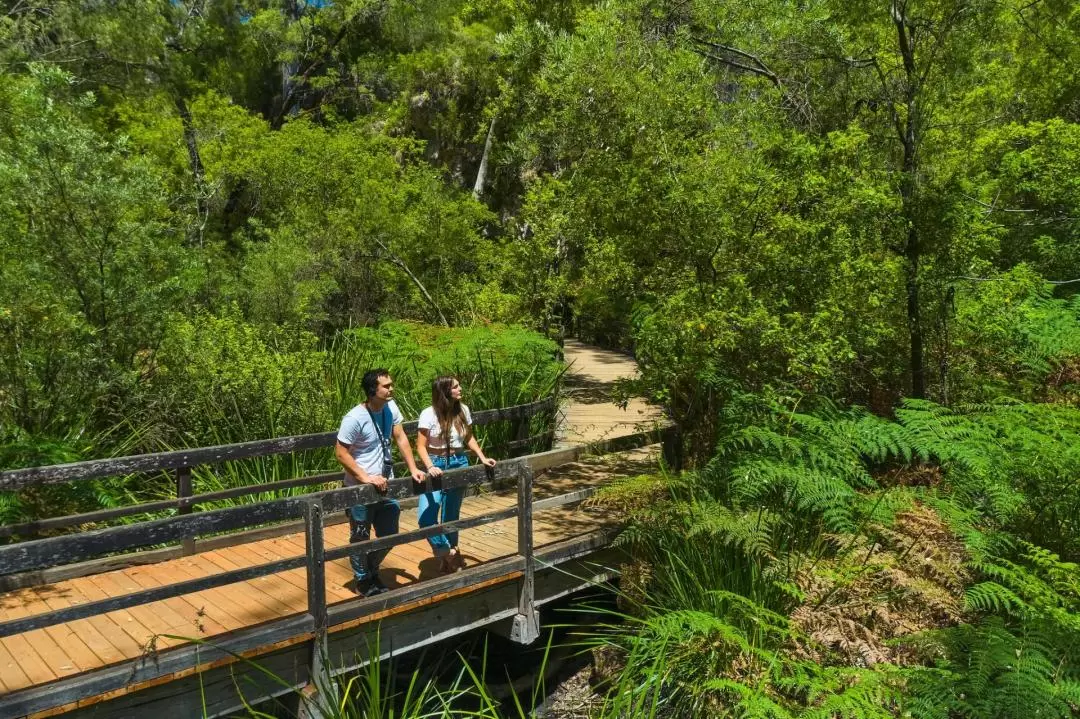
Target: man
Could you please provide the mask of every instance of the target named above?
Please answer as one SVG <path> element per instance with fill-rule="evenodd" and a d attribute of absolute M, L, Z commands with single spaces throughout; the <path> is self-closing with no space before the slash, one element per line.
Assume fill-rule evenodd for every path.
<path fill-rule="evenodd" d="M 421 483 L 426 475 L 416 467 L 410 444 L 402 426 L 402 416 L 393 398 L 394 383 L 386 369 L 376 369 L 366 372 L 361 381 L 367 398 L 365 402 L 353 408 L 343 419 L 337 436 L 336 457 L 345 469 L 345 485 L 371 484 L 381 493 L 386 493 L 388 486 L 387 480 L 393 478 L 390 439 L 395 441 L 413 479 Z M 350 524 L 350 543 L 369 541 L 373 525 L 378 537 L 385 537 L 398 533 L 400 509 L 397 500 L 386 498 L 371 504 L 354 506 L 346 511 Z M 389 590 L 378 577 L 378 566 L 390 550 L 386 549 L 350 558 L 355 577 L 355 591 L 362 596 L 369 597 Z"/>

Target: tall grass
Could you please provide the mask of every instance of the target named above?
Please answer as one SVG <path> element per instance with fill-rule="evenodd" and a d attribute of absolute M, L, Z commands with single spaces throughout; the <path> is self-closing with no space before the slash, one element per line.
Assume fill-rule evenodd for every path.
<path fill-rule="evenodd" d="M 316 681 L 315 691 L 309 694 L 296 690 L 289 692 L 295 704 L 306 707 L 309 715 L 332 719 L 527 719 L 544 700 L 544 684 L 542 680 L 534 682 L 526 697 L 512 691 L 509 697 L 499 699 L 484 680 L 488 675 L 488 651 L 485 643 L 477 665 L 458 652 L 430 663 L 425 656 L 403 680 L 397 670 L 398 658 L 368 662 L 353 673 L 341 675 L 332 680 L 325 676 Z M 244 695 L 241 687 L 237 687 L 238 697 L 246 706 L 246 715 L 252 719 L 278 719 L 290 713 L 282 700 L 266 700 L 274 706 L 253 706 Z M 284 689 L 290 686 L 287 681 L 259 665 L 258 660 L 240 659 Z M 545 673 L 551 644 L 550 639 L 533 675 L 542 678 Z M 363 657 L 378 657 L 380 640 L 377 634 L 373 643 L 362 653 Z"/>
<path fill-rule="evenodd" d="M 449 329 L 399 322 L 341 332 L 324 348 L 272 332 L 263 335 L 228 319 L 207 318 L 208 327 L 185 325 L 163 347 L 153 383 L 132 415 L 142 420 L 125 423 L 88 447 L 83 457 L 64 455 L 63 460 L 90 459 L 95 451 L 113 455 L 172 450 L 336 430 L 343 414 L 366 398 L 360 382 L 366 369 L 385 367 L 395 379 L 397 401 L 407 419 L 415 419 L 430 402 L 430 384 L 436 376 L 452 373 L 462 381 L 465 402 L 475 411 L 536 401 L 558 391 L 564 367 L 556 358 L 556 345 L 538 334 L 521 328 L 490 326 Z M 0 515 L 8 523 L 173 497 L 173 477 L 164 475 L 138 476 L 64 486 L 39 496 L 32 493 L 0 495 Z M 193 468 L 193 489 L 198 494 L 337 471 L 332 449 L 328 448 Z M 476 432 L 483 445 L 493 446 L 513 438 L 508 423 L 497 423 Z M 215 507 L 254 502 L 312 491 L 310 486 L 220 501 Z M 550 410 L 530 419 L 530 435 L 554 429 L 555 413 Z"/>

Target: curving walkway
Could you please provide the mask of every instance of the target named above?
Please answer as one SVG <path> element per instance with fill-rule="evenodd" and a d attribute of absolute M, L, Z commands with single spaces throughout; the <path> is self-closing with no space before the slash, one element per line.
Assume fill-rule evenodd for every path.
<path fill-rule="evenodd" d="M 575 340 L 566 340 L 564 348 L 565 357 L 569 366 L 564 389 L 565 399 L 561 408 L 562 415 L 559 429 L 556 434 L 556 448 L 593 442 L 648 429 L 663 419 L 659 409 L 640 398 L 632 398 L 625 409 L 611 401 L 611 393 L 619 379 L 633 378 L 639 373 L 635 361 L 628 355 L 587 345 Z"/>
<path fill-rule="evenodd" d="M 145 656 L 149 652 L 186 643 L 186 638 L 214 639 L 239 629 L 306 612 L 306 578 L 303 568 L 0 639 L 0 694 L 33 687 Z M 145 566 L 136 566 L 0 594 L 0 620 L 20 618 L 181 581 L 304 554 L 303 532 L 231 546 Z M 638 399 L 622 410 L 608 399 L 615 379 L 633 375 L 637 368 L 631 358 L 571 341 L 565 347 L 570 368 L 557 445 L 566 446 L 631 434 L 660 420 L 659 413 Z M 601 483 L 612 477 L 645 472 L 655 466 L 656 447 L 611 457 L 560 465 L 537 476 L 534 497 L 556 496 Z M 595 506 L 553 508 L 536 514 L 533 543 L 538 547 L 586 535 L 618 519 Z M 512 519 L 461 532 L 461 548 L 471 566 L 517 553 L 516 521 Z M 395 547 L 381 566 L 382 579 L 393 589 L 436 577 L 436 564 L 425 541 Z M 356 598 L 345 586 L 352 575 L 346 559 L 326 564 L 327 600 L 344 603 Z M 514 506 L 517 494 L 512 490 L 467 497 L 462 518 Z M 326 526 L 325 537 L 327 548 L 347 543 L 347 525 Z M 403 506 L 401 530 L 416 529 L 416 510 Z"/>

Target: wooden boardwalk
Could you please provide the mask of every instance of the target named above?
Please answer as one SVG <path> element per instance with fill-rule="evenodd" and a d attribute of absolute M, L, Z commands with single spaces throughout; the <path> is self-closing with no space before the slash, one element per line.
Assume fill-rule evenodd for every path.
<path fill-rule="evenodd" d="M 568 369 L 566 379 L 565 399 L 561 407 L 561 421 L 556 436 L 556 447 L 590 443 L 636 432 L 651 427 L 663 419 L 659 409 L 636 397 L 631 399 L 624 410 L 611 402 L 610 394 L 617 380 L 635 377 L 638 372 L 636 362 L 627 355 L 586 345 L 574 340 L 567 340 L 564 348 Z"/>
<path fill-rule="evenodd" d="M 237 631 L 306 612 L 308 599 L 305 568 L 298 569 L 0 638 L 0 690 L 11 693 L 126 662 L 198 639 L 212 642 Z M 166 561 L 95 574 L 0 594 L 0 621 L 29 617 L 58 609 L 305 554 L 305 535 L 301 532 L 231 546 Z M 558 437 L 559 444 L 575 444 L 634 433 L 642 423 L 654 422 L 657 414 L 637 400 L 625 411 L 604 400 L 613 380 L 636 371 L 632 359 L 569 342 L 566 353 L 571 366 L 570 391 Z M 655 465 L 656 446 L 647 449 L 558 466 L 538 476 L 534 485 L 535 499 L 561 495 L 602 483 L 610 476 L 645 472 Z M 618 518 L 594 507 L 579 505 L 539 511 L 534 518 L 534 545 L 539 548 L 595 532 L 598 528 L 617 523 Z M 460 544 L 469 567 L 491 562 L 518 553 L 516 520 L 509 519 L 462 531 Z M 438 577 L 437 564 L 425 540 L 395 547 L 382 564 L 380 576 L 392 590 Z M 346 586 L 352 575 L 347 559 L 325 564 L 327 602 L 340 605 L 357 599 Z M 516 506 L 514 489 L 467 496 L 461 517 L 476 516 Z M 327 549 L 348 543 L 347 523 L 327 525 L 324 537 Z M 416 529 L 416 510 L 406 502 L 402 507 L 401 532 Z"/>

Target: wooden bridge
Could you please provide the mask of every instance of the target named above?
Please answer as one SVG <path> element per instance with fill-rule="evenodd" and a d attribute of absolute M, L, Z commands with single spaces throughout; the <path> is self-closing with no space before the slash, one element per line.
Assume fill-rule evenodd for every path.
<path fill-rule="evenodd" d="M 394 480 L 388 491 L 402 502 L 401 534 L 350 546 L 344 508 L 375 499 L 373 487 L 338 488 L 219 509 L 192 510 L 216 501 L 277 490 L 340 484 L 340 472 L 192 495 L 191 467 L 329 446 L 335 441 L 332 433 L 0 473 L 0 489 L 10 490 L 135 473 L 175 473 L 177 496 L 173 499 L 1 528 L 0 536 L 21 536 L 172 509 L 174 516 L 8 544 L 0 551 L 0 717 L 46 716 L 187 718 L 225 715 L 243 709 L 238 689 L 249 702 L 327 683 L 326 678 L 355 669 L 379 655 L 399 654 L 486 625 L 527 644 L 539 636 L 538 607 L 606 579 L 617 558 L 608 547 L 619 518 L 581 503 L 611 476 L 651 471 L 662 431 L 656 410 L 637 401 L 620 410 L 605 395 L 614 379 L 637 371 L 631 359 L 568 341 L 565 355 L 571 365 L 565 399 L 473 413 L 475 423 L 512 422 L 514 439 L 489 453 L 497 457 L 552 441 L 551 431 L 529 436 L 530 425 L 559 414 L 554 448 L 499 462 L 494 470 L 476 466 L 445 474 L 444 485 L 471 487 L 458 522 L 418 530 L 409 479 Z M 380 575 L 392 591 L 369 599 L 359 598 L 345 586 L 351 578 L 348 555 L 391 546 Z M 459 529 L 467 569 L 440 577 L 425 537 Z M 285 682 L 276 681 L 244 659 L 250 658 Z"/>

